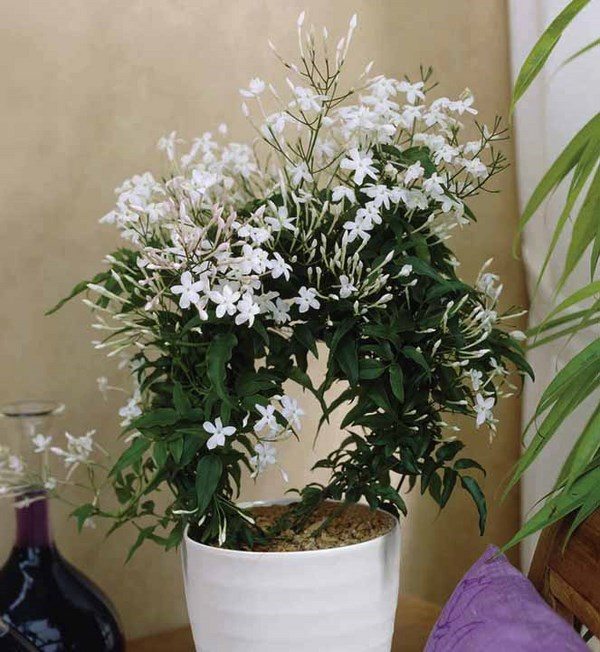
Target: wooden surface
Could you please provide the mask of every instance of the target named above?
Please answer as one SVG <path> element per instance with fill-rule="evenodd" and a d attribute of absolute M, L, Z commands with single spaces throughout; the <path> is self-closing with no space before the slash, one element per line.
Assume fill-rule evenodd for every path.
<path fill-rule="evenodd" d="M 575 530 L 566 547 L 564 547 L 565 538 L 572 523 L 572 517 L 568 517 L 543 531 L 536 549 L 529 575 L 530 579 L 540 593 L 552 607 L 573 625 L 583 624 L 600 639 L 600 510 L 597 510 Z"/>
<path fill-rule="evenodd" d="M 392 652 L 422 652 L 426 641 L 440 610 L 434 605 L 417 598 L 401 597 L 399 601 L 396 620 L 396 627 Z M 136 640 L 128 644 L 127 652 L 193 652 L 194 648 L 191 633 L 187 627 L 178 630 Z"/>

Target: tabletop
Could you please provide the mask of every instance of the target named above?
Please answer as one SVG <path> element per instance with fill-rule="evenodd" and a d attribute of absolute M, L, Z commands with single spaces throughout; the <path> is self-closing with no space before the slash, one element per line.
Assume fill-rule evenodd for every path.
<path fill-rule="evenodd" d="M 422 652 L 429 634 L 440 611 L 438 607 L 421 599 L 409 596 L 402 596 L 399 600 L 392 652 Z M 131 641 L 127 647 L 127 652 L 195 652 L 190 628 L 183 628 Z"/>

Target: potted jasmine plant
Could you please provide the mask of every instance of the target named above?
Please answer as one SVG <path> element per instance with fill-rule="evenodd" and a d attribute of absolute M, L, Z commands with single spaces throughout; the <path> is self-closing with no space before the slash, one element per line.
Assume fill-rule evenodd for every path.
<path fill-rule="evenodd" d="M 75 288 L 69 299 L 83 291 L 105 337 L 96 347 L 128 358 L 134 382 L 133 397 L 123 409 L 124 451 L 109 474 L 121 507 L 114 512 L 103 508 L 97 495 L 74 513 L 81 523 L 96 515 L 114 520 L 113 529 L 132 522 L 139 531 L 132 552 L 147 539 L 170 549 L 182 545 L 188 606 L 197 649 L 215 652 L 284 650 L 389 650 L 398 588 L 399 514 L 407 512 L 401 493 L 417 485 L 443 508 L 456 486 L 465 489 L 475 501 L 482 531 L 486 515 L 485 500 L 477 480 L 478 462 L 461 456 L 459 428 L 446 422 L 447 415 L 461 414 L 494 431 L 493 409 L 498 398 L 510 391 L 509 370 L 528 371 L 515 333 L 499 326 L 517 314 L 498 312 L 499 278 L 485 266 L 473 287 L 458 278 L 459 263 L 446 244 L 454 228 L 466 228 L 475 219 L 467 204 L 506 164 L 494 144 L 504 136 L 498 119 L 490 129 L 474 122 L 473 95 L 429 100 L 430 72 L 422 70 L 417 82 L 372 76 L 368 65 L 357 86 L 343 89 L 341 74 L 357 19 L 336 47 L 330 47 L 327 34 L 303 29 L 303 15 L 298 19 L 299 63 L 282 62 L 289 74 L 285 95 L 256 77 L 243 91 L 243 110 L 257 131 L 252 145 L 219 142 L 207 133 L 187 146 L 174 133 L 158 142 L 169 161 L 169 171 L 160 179 L 147 172 L 118 187 L 116 207 L 101 220 L 120 229 L 124 247 L 106 257 L 107 269 Z M 279 442 L 302 435 L 302 408 L 282 387 L 291 380 L 316 396 L 323 410 L 321 424 L 337 409 L 344 410 L 344 442 L 315 466 L 329 470 L 329 481 L 300 488 L 292 501 L 259 507 L 237 503 L 241 482 L 276 465 Z M 325 377 L 309 378 L 308 356 L 326 355 Z M 151 497 L 161 487 L 169 492 L 168 506 L 160 510 Z M 462 136 L 464 119 L 471 123 L 472 140 Z M 331 401 L 333 385 L 341 389 Z"/>

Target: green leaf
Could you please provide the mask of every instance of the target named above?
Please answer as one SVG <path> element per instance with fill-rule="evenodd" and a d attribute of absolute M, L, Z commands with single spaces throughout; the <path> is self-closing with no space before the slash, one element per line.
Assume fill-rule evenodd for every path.
<path fill-rule="evenodd" d="M 598 168 L 578 215 L 573 225 L 570 244 L 567 253 L 563 271 L 555 292 L 560 290 L 579 262 L 585 251 L 597 236 L 600 223 L 600 166 Z M 595 155 L 597 164 L 600 151 L 600 141 L 595 143 Z M 596 261 L 592 261 L 592 275 L 595 268 Z"/>
<path fill-rule="evenodd" d="M 600 365 L 600 340 L 596 339 L 587 346 L 570 360 L 558 373 L 544 391 L 536 409 L 535 414 L 527 427 L 528 429 L 532 422 L 550 406 L 555 401 L 561 396 L 568 387 L 581 378 L 591 372 Z"/>
<path fill-rule="evenodd" d="M 219 456 L 213 454 L 209 454 L 200 458 L 196 470 L 196 488 L 198 515 L 202 515 L 211 501 L 219 483 L 223 469 L 223 465 Z"/>
<path fill-rule="evenodd" d="M 510 110 L 512 111 L 515 105 L 526 91 L 544 65 L 566 28 L 579 12 L 588 4 L 590 0 L 572 0 L 554 20 L 541 36 L 529 54 L 521 68 L 514 87 Z"/>
<path fill-rule="evenodd" d="M 357 341 L 352 337 L 345 337 L 340 343 L 336 351 L 335 356 L 337 361 L 345 375 L 351 385 L 355 385 L 357 383 L 359 375 L 359 370 L 357 348 Z"/>
<path fill-rule="evenodd" d="M 401 366 L 398 364 L 394 364 L 389 368 L 390 383 L 393 393 L 400 403 L 404 403 L 404 393 L 403 374 Z"/>
<path fill-rule="evenodd" d="M 462 476 L 460 478 L 462 487 L 469 493 L 477 508 L 479 516 L 479 531 L 482 536 L 484 532 L 487 518 L 487 507 L 484 495 L 477 481 L 472 476 Z"/>
<path fill-rule="evenodd" d="M 311 352 L 314 356 L 318 358 L 318 353 L 315 338 L 310 328 L 307 324 L 300 324 L 294 327 L 293 336 L 306 350 Z"/>
<path fill-rule="evenodd" d="M 600 294 L 600 281 L 594 281 L 576 291 L 568 297 L 549 313 L 547 319 L 550 319 L 554 316 L 580 302 L 592 297 Z"/>
<path fill-rule="evenodd" d="M 600 449 L 600 405 L 597 405 L 572 449 L 559 475 L 558 484 L 564 483 L 567 490 L 569 489 L 596 455 Z"/>
<path fill-rule="evenodd" d="M 453 491 L 457 481 L 458 475 L 451 467 L 445 467 L 444 471 L 441 496 L 440 497 L 440 507 L 444 507 L 447 503 Z"/>
<path fill-rule="evenodd" d="M 76 518 L 78 531 L 81 532 L 82 529 L 86 520 L 96 513 L 96 509 L 93 504 L 84 504 L 75 509 L 71 514 L 71 516 Z"/>
<path fill-rule="evenodd" d="M 587 52 L 600 45 L 600 37 L 582 48 L 566 59 L 561 66 L 562 67 L 566 65 Z"/>
<path fill-rule="evenodd" d="M 132 546 L 129 551 L 126 559 L 126 563 L 128 563 L 136 552 L 144 542 L 147 539 L 151 539 L 154 532 L 156 526 L 151 526 L 144 528 L 140 529 L 136 540 Z"/>
<path fill-rule="evenodd" d="M 355 320 L 351 318 L 347 318 L 340 322 L 334 333 L 328 346 L 330 352 L 330 356 L 334 354 L 341 339 L 353 328 L 355 324 Z"/>
<path fill-rule="evenodd" d="M 101 284 L 111 277 L 109 270 L 98 274 L 90 281 L 86 280 L 79 283 L 73 288 L 69 295 L 58 302 L 55 306 L 48 310 L 45 314 L 47 316 L 52 314 L 59 310 L 63 305 L 78 295 L 87 290 L 90 283 L 97 284 Z"/>
<path fill-rule="evenodd" d="M 145 453 L 151 445 L 151 441 L 144 437 L 138 436 L 133 440 L 128 449 L 124 451 L 110 471 L 110 476 L 115 476 L 117 475 L 126 468 L 131 466 L 140 461 Z"/>
<path fill-rule="evenodd" d="M 543 202 L 549 195 L 565 178 L 574 167 L 580 162 L 582 153 L 592 139 L 597 139 L 600 131 L 600 114 L 597 114 L 576 134 L 557 158 L 536 187 L 528 201 L 519 222 L 519 228 L 521 232 Z"/>
<path fill-rule="evenodd" d="M 411 346 L 407 346 L 402 349 L 401 353 L 406 357 L 414 361 L 426 371 L 429 376 L 430 373 L 430 367 L 422 353 L 415 348 Z"/>
<path fill-rule="evenodd" d="M 359 360 L 359 378 L 362 380 L 373 380 L 380 377 L 386 371 L 386 366 L 380 360 L 369 358 L 363 358 Z"/>
<path fill-rule="evenodd" d="M 436 453 L 436 458 L 439 462 L 443 462 L 451 460 L 455 457 L 458 452 L 464 448 L 464 443 L 458 440 L 454 440 L 442 444 L 437 448 Z"/>
<path fill-rule="evenodd" d="M 530 518 L 510 541 L 502 547 L 502 552 L 512 547 L 530 535 L 554 523 L 582 506 L 587 500 L 591 492 L 597 492 L 600 485 L 600 467 L 596 466 L 576 480 L 568 491 L 561 492 L 548 499 L 544 505 Z"/>
<path fill-rule="evenodd" d="M 470 469 L 474 468 L 480 470 L 485 477 L 486 473 L 484 468 L 479 463 L 472 459 L 468 458 L 461 458 L 454 463 L 453 468 L 457 470 L 463 470 Z"/>
<path fill-rule="evenodd" d="M 185 413 L 190 410 L 192 405 L 190 400 L 185 394 L 182 385 L 179 383 L 175 383 L 173 390 L 173 402 L 175 409 L 180 415 Z"/>
<path fill-rule="evenodd" d="M 181 463 L 182 456 L 184 451 L 184 437 L 179 437 L 169 442 L 169 450 L 173 458 L 177 464 Z"/>
<path fill-rule="evenodd" d="M 130 424 L 129 429 L 135 429 L 142 430 L 148 428 L 167 426 L 173 425 L 178 422 L 180 418 L 176 411 L 170 408 L 158 408 L 143 414 L 137 418 Z"/>
<path fill-rule="evenodd" d="M 592 135 L 585 147 L 580 158 L 576 163 L 575 170 L 571 182 L 565 204 L 556 224 L 553 233 L 552 238 L 539 273 L 536 288 L 537 289 L 551 259 L 559 240 L 561 234 L 571 214 L 571 212 L 582 191 L 589 176 L 597 164 L 598 158 L 598 152 L 600 145 L 600 140 L 597 128 L 596 133 Z M 559 282 L 556 291 L 560 289 L 562 283 Z"/>
<path fill-rule="evenodd" d="M 166 462 L 168 458 L 169 452 L 169 447 L 167 441 L 161 440 L 154 443 L 152 455 L 156 465 L 157 469 L 162 469 Z"/>
<path fill-rule="evenodd" d="M 227 403 L 231 404 L 231 400 L 227 391 L 226 385 L 227 371 L 227 365 L 231 358 L 233 350 L 238 341 L 236 336 L 232 333 L 222 333 L 215 336 L 209 345 L 206 356 L 207 360 L 207 369 L 208 375 L 212 388 L 219 397 Z"/>
<path fill-rule="evenodd" d="M 577 408 L 590 392 L 598 387 L 599 381 L 596 374 L 591 373 L 587 387 L 583 386 L 583 381 L 580 376 L 577 382 L 565 388 L 556 400 L 536 432 L 531 442 L 517 463 L 514 474 L 509 483 L 508 490 L 514 485 L 536 458 L 568 416 Z"/>

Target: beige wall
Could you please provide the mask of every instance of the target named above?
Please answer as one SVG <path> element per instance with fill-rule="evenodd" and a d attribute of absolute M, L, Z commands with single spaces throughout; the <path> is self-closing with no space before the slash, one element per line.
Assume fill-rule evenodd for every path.
<path fill-rule="evenodd" d="M 505 8 L 502 0 L 228 0 L 19 0 L 0 0 L 0 28 L 2 156 L 0 160 L 0 268 L 2 307 L 0 314 L 0 398 L 6 400 L 28 396 L 49 396 L 65 400 L 70 405 L 62 423 L 74 433 L 95 426 L 106 443 L 118 433 L 117 399 L 105 404 L 97 393 L 95 378 L 103 374 L 116 379 L 111 363 L 89 347 L 93 336 L 85 308 L 76 303 L 49 319 L 41 314 L 76 281 L 95 272 L 104 253 L 117 243 L 112 229 L 97 224 L 97 218 L 111 208 L 112 188 L 131 173 L 158 166 L 154 145 L 158 137 L 173 128 L 191 137 L 226 120 L 235 137 L 248 138 L 249 131 L 240 114 L 238 90 L 254 75 L 271 76 L 276 67 L 265 43 L 269 38 L 291 51 L 296 15 L 305 7 L 314 22 L 327 24 L 334 33 L 341 32 L 352 12 L 358 10 L 360 21 L 351 63 L 357 70 L 374 58 L 377 70 L 389 75 L 415 74 L 420 63 L 434 65 L 444 93 L 458 94 L 467 84 L 474 92 L 484 120 L 506 111 L 509 89 Z M 484 434 L 472 432 L 472 449 L 490 470 L 486 486 L 493 512 L 485 539 L 478 538 L 473 508 L 459 494 L 440 517 L 430 500 L 410 497 L 411 516 L 404 529 L 403 588 L 441 602 L 488 540 L 504 541 L 517 524 L 517 496 L 500 506 L 495 501 L 498 483 L 507 472 L 518 450 L 519 404 L 517 400 L 503 404 L 498 438 L 491 449 Z M 159 630 L 185 621 L 178 556 L 147 546 L 125 567 L 121 564 L 134 532 L 122 531 L 105 542 L 101 528 L 78 537 L 59 506 L 55 512 L 56 535 L 65 553 L 100 584 L 115 600 L 130 636 Z M 472 280 L 479 265 L 493 255 L 506 283 L 506 305 L 525 302 L 520 264 L 510 257 L 510 244 L 516 217 L 514 178 L 509 171 L 497 185 L 503 192 L 476 201 L 480 222 L 457 237 L 456 248 L 464 263 L 463 277 Z M 313 457 L 311 424 L 306 424 L 303 444 L 289 443 L 286 465 L 300 484 Z M 0 505 L 0 558 L 10 545 L 12 521 L 9 505 Z M 275 474 L 248 495 L 279 495 L 283 488 Z M 337 435 L 333 426 L 319 441 L 320 450 L 327 449 Z"/>

